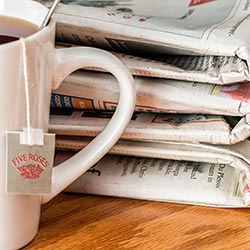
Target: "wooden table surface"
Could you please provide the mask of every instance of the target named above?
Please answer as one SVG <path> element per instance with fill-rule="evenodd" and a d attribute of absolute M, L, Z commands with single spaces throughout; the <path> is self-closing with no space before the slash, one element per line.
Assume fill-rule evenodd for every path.
<path fill-rule="evenodd" d="M 38 235 L 30 244 L 22 249 L 33 250 L 64 250 L 68 249 L 72 250 L 77 249 L 83 250 L 96 249 L 105 249 L 110 250 L 115 249 L 151 249 L 156 250 L 160 249 L 189 250 L 216 250 L 225 249 L 230 250 L 235 249 L 239 250 L 250 249 L 250 209 L 219 209 L 187 205 L 183 205 L 127 199 L 95 196 L 88 196 L 73 194 L 61 194 L 49 203 L 43 206 L 42 210 L 40 228 Z"/>

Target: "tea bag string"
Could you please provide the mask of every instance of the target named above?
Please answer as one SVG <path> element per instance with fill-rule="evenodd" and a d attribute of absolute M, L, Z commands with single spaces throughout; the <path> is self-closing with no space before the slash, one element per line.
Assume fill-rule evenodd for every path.
<path fill-rule="evenodd" d="M 23 70 L 24 82 L 25 92 L 26 108 L 26 112 L 27 130 L 27 142 L 30 146 L 32 144 L 31 137 L 31 127 L 30 110 L 30 104 L 29 87 L 28 73 L 27 66 L 27 61 L 26 46 L 24 38 L 20 38 L 20 39 L 22 46 L 22 58 Z"/>

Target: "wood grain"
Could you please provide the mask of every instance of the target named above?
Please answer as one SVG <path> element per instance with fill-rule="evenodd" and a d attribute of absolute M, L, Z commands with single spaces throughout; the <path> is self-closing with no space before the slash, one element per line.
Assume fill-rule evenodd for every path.
<path fill-rule="evenodd" d="M 88 196 L 72 194 L 60 194 L 57 198 L 43 206 L 42 210 L 40 228 L 37 237 L 27 246 L 22 249 L 33 250 L 49 250 L 53 249 L 60 250 L 70 250 L 77 249 L 81 250 L 96 249 L 119 250 L 117 249 L 164 250 L 170 249 L 179 250 L 229 250 L 235 249 L 239 250 L 250 249 L 250 213 L 249 209 L 219 209 L 187 205 L 182 205 L 159 202 L 155 202 L 95 196 Z"/>

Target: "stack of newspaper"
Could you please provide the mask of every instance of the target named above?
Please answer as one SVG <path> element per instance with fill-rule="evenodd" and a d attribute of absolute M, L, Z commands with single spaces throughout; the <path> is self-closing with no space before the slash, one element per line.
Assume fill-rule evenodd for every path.
<path fill-rule="evenodd" d="M 250 33 L 248 29 L 250 22 L 250 0 L 186 0 L 182 1 L 168 0 L 155 0 L 153 4 L 148 0 L 132 0 L 100 1 L 88 0 L 70 1 L 62 0 L 56 12 L 57 30 L 56 38 L 58 47 L 81 46 L 95 46 L 112 52 L 129 68 L 134 76 L 137 93 L 136 110 L 130 124 L 120 140 L 106 157 L 69 187 L 67 191 L 145 199 L 229 207 L 239 207 L 250 206 L 250 143 L 248 139 L 250 132 Z M 76 71 L 65 79 L 61 86 L 53 91 L 51 103 L 50 131 L 57 134 L 57 148 L 56 163 L 69 157 L 65 150 L 78 151 L 103 129 L 116 106 L 119 95 L 119 89 L 115 78 L 106 72 L 93 68 Z"/>

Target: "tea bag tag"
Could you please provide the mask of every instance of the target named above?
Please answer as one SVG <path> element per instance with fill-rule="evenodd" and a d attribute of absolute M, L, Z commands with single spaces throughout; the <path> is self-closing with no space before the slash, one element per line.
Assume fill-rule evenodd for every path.
<path fill-rule="evenodd" d="M 54 134 L 43 133 L 42 129 L 31 129 L 29 137 L 30 141 L 27 144 L 27 131 L 20 132 L 16 131 L 6 131 L 6 138 L 7 153 L 6 190 L 7 193 L 40 195 L 43 194 L 49 194 L 51 190 L 51 185 L 53 162 L 54 158 L 55 136 Z"/>

